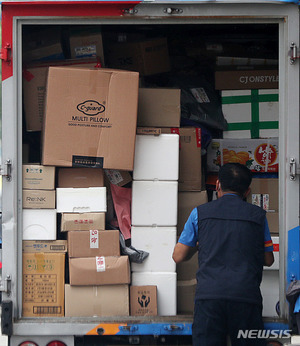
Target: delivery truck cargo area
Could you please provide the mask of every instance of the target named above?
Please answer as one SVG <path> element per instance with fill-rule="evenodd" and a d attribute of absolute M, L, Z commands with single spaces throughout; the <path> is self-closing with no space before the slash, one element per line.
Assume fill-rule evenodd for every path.
<path fill-rule="evenodd" d="M 268 174 L 280 172 L 279 104 L 278 63 L 279 24 L 273 23 L 190 24 L 179 18 L 171 22 L 152 23 L 146 18 L 141 22 L 129 21 L 125 24 L 121 16 L 117 26 L 104 21 L 99 24 L 65 24 L 41 25 L 31 24 L 22 26 L 23 64 L 22 87 L 22 222 L 19 241 L 23 250 L 23 271 L 20 291 L 21 303 L 17 308 L 20 324 L 51 321 L 84 326 L 84 330 L 75 332 L 95 336 L 113 324 L 115 329 L 106 332 L 129 336 L 164 334 L 169 345 L 178 344 L 178 340 L 168 335 L 188 336 L 184 344 L 190 345 L 196 284 L 195 277 L 198 265 L 196 255 L 185 264 L 176 266 L 172 258 L 172 251 L 193 208 L 214 199 L 214 179 L 221 165 L 227 162 L 240 162 L 259 174 L 253 181 L 248 201 L 265 209 L 272 234 L 278 246 L 275 268 L 264 276 L 263 287 L 273 287 L 272 296 L 265 290 L 264 318 L 283 322 L 276 312 L 279 295 L 280 198 L 278 178 Z M 138 264 L 124 249 L 119 237 L 124 237 L 126 246 L 146 252 L 148 256 Z"/>

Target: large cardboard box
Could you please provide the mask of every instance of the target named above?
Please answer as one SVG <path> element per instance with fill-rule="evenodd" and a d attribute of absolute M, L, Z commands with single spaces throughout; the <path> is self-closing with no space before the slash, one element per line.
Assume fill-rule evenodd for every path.
<path fill-rule="evenodd" d="M 193 255 L 190 259 L 177 264 L 176 268 L 177 276 L 177 280 L 180 281 L 186 281 L 197 278 L 196 277 L 196 273 L 199 267 L 198 262 L 198 251 L 197 253 Z"/>
<path fill-rule="evenodd" d="M 157 316 L 157 286 L 130 286 L 130 316 Z"/>
<path fill-rule="evenodd" d="M 135 42 L 122 42 L 110 45 L 107 51 L 107 59 L 110 67 L 136 71 L 145 76 L 166 72 L 170 71 L 170 64 L 167 40 L 166 38 L 157 38 Z"/>
<path fill-rule="evenodd" d="M 218 172 L 219 169 L 223 164 L 231 162 L 237 162 L 246 165 L 252 172 L 269 172 L 271 173 L 278 172 L 278 138 L 271 138 L 269 139 L 213 139 L 210 144 L 207 151 L 207 167 L 209 172 Z"/>
<path fill-rule="evenodd" d="M 135 154 L 133 176 L 133 180 L 165 180 L 169 181 L 174 180 L 178 180 L 179 166 L 179 138 L 178 134 L 162 134 L 158 136 L 150 135 L 137 135 L 136 137 Z"/>
<path fill-rule="evenodd" d="M 177 314 L 176 293 L 176 272 L 132 272 L 132 286 L 157 286 L 157 296 L 158 316 L 174 316 Z"/>
<path fill-rule="evenodd" d="M 187 127 L 185 128 L 161 128 L 162 133 L 175 133 L 179 134 L 180 138 L 179 163 L 179 191 L 202 191 L 202 176 L 201 153 L 201 128 Z"/>
<path fill-rule="evenodd" d="M 206 191 L 189 191 L 191 192 L 185 191 L 180 191 L 178 194 L 178 215 L 177 230 L 177 234 L 180 235 L 189 216 L 192 210 L 199 205 L 206 203 L 207 203 L 208 199 Z"/>
<path fill-rule="evenodd" d="M 181 91 L 180 89 L 156 88 L 139 88 L 138 109 L 138 113 L 137 122 L 138 126 L 149 127 L 180 127 L 181 107 L 180 101 Z"/>
<path fill-rule="evenodd" d="M 138 73 L 119 70 L 63 67 L 50 67 L 48 75 L 47 92 L 43 142 L 43 164 L 70 167 L 89 167 L 128 170 L 133 170 L 134 151 L 137 115 L 138 83 Z"/>
<path fill-rule="evenodd" d="M 23 305 L 22 312 L 24 317 L 39 317 L 44 316 L 51 317 L 64 316 L 64 289 L 65 279 L 64 275 L 65 265 L 65 253 L 23 253 L 23 290 L 22 288 Z"/>
<path fill-rule="evenodd" d="M 119 230 L 107 230 L 103 231 L 93 230 L 88 231 L 68 231 L 68 253 L 70 258 L 77 257 L 77 258 L 84 257 L 109 256 L 120 256 Z"/>
<path fill-rule="evenodd" d="M 105 230 L 105 213 L 62 213 L 61 220 L 61 232 L 70 231 L 87 231 L 92 229 L 101 230 Z"/>
<path fill-rule="evenodd" d="M 50 253 L 63 252 L 63 253 L 67 252 L 67 242 L 66 240 L 62 240 L 42 241 L 34 241 L 24 240 L 22 243 L 22 251 L 28 253 Z"/>
<path fill-rule="evenodd" d="M 172 258 L 172 254 L 176 243 L 176 227 L 131 227 L 131 243 L 133 247 L 147 251 L 150 255 L 141 263 L 131 263 L 131 270 L 141 272 L 176 272 L 176 265 Z"/>
<path fill-rule="evenodd" d="M 106 187 L 91 187 L 87 188 L 56 188 L 57 206 L 57 212 L 61 213 L 80 212 L 106 212 Z"/>
<path fill-rule="evenodd" d="M 27 164 L 22 166 L 23 170 L 22 176 L 23 180 L 23 189 L 46 190 L 54 190 L 55 186 L 55 167 L 51 166 L 45 166 L 34 164 Z"/>
<path fill-rule="evenodd" d="M 56 240 L 56 236 L 57 214 L 55 209 L 23 209 L 23 240 Z"/>
<path fill-rule="evenodd" d="M 238 70 L 236 71 L 216 71 L 215 76 L 215 88 L 218 90 L 229 90 L 254 89 L 277 89 L 279 84 L 279 79 L 278 70 Z"/>
<path fill-rule="evenodd" d="M 78 258 L 69 258 L 70 284 L 76 286 L 97 285 L 130 284 L 130 269 L 128 256 L 98 256 L 100 257 Z"/>
<path fill-rule="evenodd" d="M 23 203 L 23 208 L 44 209 L 54 209 L 55 207 L 55 200 L 56 202 L 55 194 L 55 190 L 27 190 L 23 189 L 23 195 L 22 193 Z"/>
<path fill-rule="evenodd" d="M 105 172 L 107 178 L 111 184 L 117 185 L 122 187 L 123 186 L 131 182 L 132 181 L 132 177 L 129 171 L 115 170 L 110 170 L 106 169 Z"/>
<path fill-rule="evenodd" d="M 103 169 L 91 168 L 58 168 L 58 187 L 63 188 L 78 188 L 99 187 L 104 187 L 104 176 Z"/>
<path fill-rule="evenodd" d="M 258 138 L 279 137 L 279 116 L 278 89 L 253 89 L 251 90 L 228 90 L 222 91 L 222 108 L 224 116 L 228 124 L 227 130 L 223 132 L 223 138 Z"/>
<path fill-rule="evenodd" d="M 176 226 L 177 223 L 178 185 L 177 181 L 161 181 L 156 180 L 152 181 L 133 181 L 132 188 L 132 226 Z"/>
<path fill-rule="evenodd" d="M 65 317 L 94 317 L 117 316 L 129 316 L 129 285 L 117 285 L 95 286 L 77 286 L 65 285 Z"/>
<path fill-rule="evenodd" d="M 93 67 L 97 64 L 97 60 L 94 58 L 92 59 L 81 59 L 80 62 L 77 60 L 66 60 L 46 62 L 42 63 L 38 63 L 23 70 L 23 93 L 24 95 L 23 100 L 26 123 L 26 131 L 41 131 L 43 126 L 44 111 L 45 105 L 46 88 L 47 78 L 49 66 L 64 66 L 64 65 Z"/>

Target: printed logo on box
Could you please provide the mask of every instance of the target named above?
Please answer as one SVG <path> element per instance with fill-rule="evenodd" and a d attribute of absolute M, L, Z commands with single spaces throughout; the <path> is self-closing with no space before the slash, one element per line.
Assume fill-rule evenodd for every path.
<path fill-rule="evenodd" d="M 78 110 L 86 115 L 93 116 L 95 116 L 105 111 L 105 106 L 102 104 L 94 100 L 87 100 L 77 105 L 77 108 Z"/>

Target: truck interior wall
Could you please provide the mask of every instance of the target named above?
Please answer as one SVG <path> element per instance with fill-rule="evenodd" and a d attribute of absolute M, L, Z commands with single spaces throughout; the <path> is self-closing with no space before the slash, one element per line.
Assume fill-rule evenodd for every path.
<path fill-rule="evenodd" d="M 200 159 L 202 164 L 201 186 L 196 188 L 197 192 L 207 191 L 209 201 L 214 198 L 215 172 L 209 171 L 208 152 L 212 139 L 263 140 L 267 138 L 278 139 L 278 86 L 267 87 L 263 85 L 252 90 L 245 88 L 241 89 L 235 88 L 230 97 L 238 96 L 242 91 L 249 95 L 254 92 L 266 94 L 271 98 L 267 102 L 266 119 L 258 119 L 263 114 L 246 115 L 247 108 L 242 108 L 230 120 L 230 114 L 226 114 L 222 102 L 222 89 L 216 89 L 216 72 L 263 71 L 278 71 L 279 46 L 278 24 L 205 24 L 155 25 L 147 24 L 133 25 L 23 25 L 22 34 L 23 62 L 23 84 L 31 80 L 31 69 L 37 66 L 48 66 L 72 58 L 80 59 L 95 58 L 95 43 L 89 41 L 87 50 L 77 50 L 79 56 L 74 55 L 71 49 L 70 38 L 74 36 L 86 37 L 96 35 L 102 37 L 102 47 L 96 54 L 100 58 L 101 68 L 119 68 L 130 69 L 130 64 L 125 53 L 121 54 L 117 44 L 128 44 L 129 49 L 140 49 L 141 45 L 129 46 L 132 44 L 149 42 L 163 39 L 167 44 L 168 62 L 161 60 L 144 62 L 150 70 L 140 70 L 139 88 L 176 88 L 181 90 L 181 127 L 189 126 L 201 128 L 202 155 Z M 29 100 L 23 89 L 23 164 L 41 164 L 42 140 L 42 129 L 30 128 L 29 123 L 30 114 L 25 105 Z M 278 270 L 265 271 L 265 299 L 268 303 L 265 312 L 267 318 L 277 318 L 279 313 L 278 299 L 279 295 Z M 259 187 L 255 193 L 269 198 L 278 177 L 278 170 L 271 172 L 255 172 L 255 179 L 265 182 L 270 182 L 265 191 Z M 277 205 L 272 208 L 272 236 L 278 237 L 278 195 L 271 198 L 277 199 Z M 246 161 L 236 155 L 231 158 L 232 162 L 246 163 L 250 150 L 245 149 L 247 156 Z M 177 315 L 185 315 L 192 316 L 192 306 L 186 310 L 178 311 Z M 66 234 L 57 229 L 56 238 L 62 240 L 66 239 Z M 228 132 L 224 119 L 234 123 Z M 184 280 L 193 280 L 192 273 L 196 264 L 191 264 L 191 275 Z M 214 120 L 210 122 L 205 122 L 205 113 Z M 162 71 L 157 72 L 157 66 L 165 66 Z M 68 283 L 68 266 L 66 266 L 66 283 Z M 260 127 L 260 120 L 269 122 Z M 177 237 L 181 233 L 181 229 L 177 229 Z M 60 215 L 56 221 L 60 224 Z M 126 245 L 131 245 L 129 239 Z M 248 127 L 243 125 L 247 121 Z M 118 54 L 117 59 L 113 54 Z"/>

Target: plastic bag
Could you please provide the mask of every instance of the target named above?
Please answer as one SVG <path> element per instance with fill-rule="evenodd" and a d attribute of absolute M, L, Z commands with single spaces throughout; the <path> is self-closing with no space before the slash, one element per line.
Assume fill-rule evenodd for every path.
<path fill-rule="evenodd" d="M 132 246 L 126 246 L 125 241 L 125 240 L 122 234 L 120 232 L 120 238 L 121 254 L 129 256 L 130 261 L 133 262 L 138 263 L 142 263 L 149 255 L 149 253 L 145 251 L 141 250 L 138 250 Z"/>

